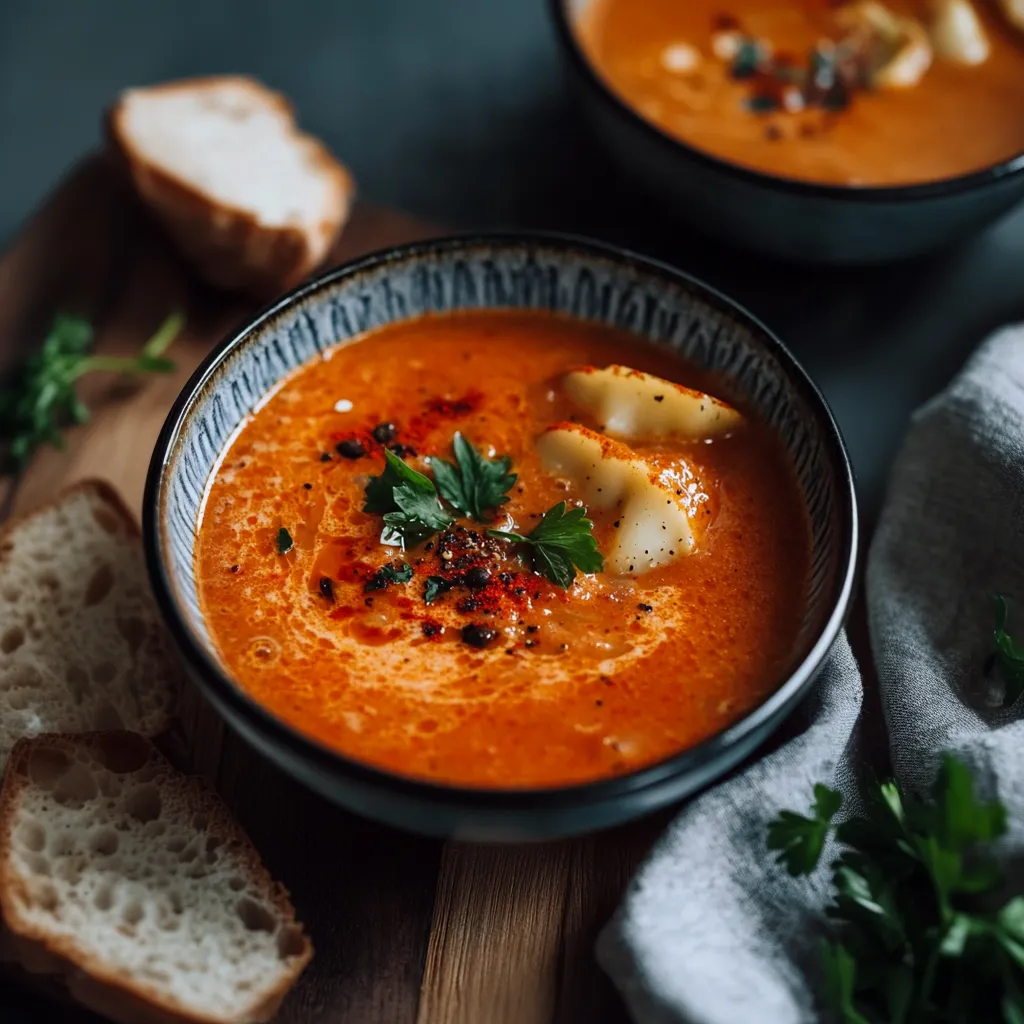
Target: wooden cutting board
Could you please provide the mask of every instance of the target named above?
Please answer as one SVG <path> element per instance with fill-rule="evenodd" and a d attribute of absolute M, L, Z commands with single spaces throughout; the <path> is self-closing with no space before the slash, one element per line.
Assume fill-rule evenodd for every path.
<path fill-rule="evenodd" d="M 397 832 L 351 816 L 306 791 L 254 754 L 204 705 L 190 727 L 192 767 L 211 776 L 260 849 L 274 874 L 287 885 L 316 946 L 316 957 L 277 1019 L 290 1024 L 608 1024 L 627 1020 L 623 1008 L 592 958 L 593 937 L 612 911 L 633 868 L 665 820 L 664 815 L 621 829 L 573 841 L 531 846 L 488 846 L 434 841 Z M 0 371 L 20 352 L 39 343 L 55 311 L 87 315 L 96 328 L 99 352 L 133 354 L 166 315 L 177 308 L 187 312 L 188 326 L 171 351 L 178 372 L 130 386 L 114 378 L 84 380 L 82 394 L 95 413 L 90 423 L 70 432 L 66 450 L 42 450 L 20 480 L 3 480 L 8 503 L 16 512 L 31 509 L 63 485 L 96 474 L 113 482 L 138 512 L 151 450 L 170 404 L 198 362 L 231 330 L 253 314 L 254 306 L 196 285 L 108 161 L 97 156 L 75 170 L 25 228 L 0 263 Z M 440 233 L 434 227 L 397 213 L 361 203 L 329 261 L 334 265 L 375 249 Z"/>

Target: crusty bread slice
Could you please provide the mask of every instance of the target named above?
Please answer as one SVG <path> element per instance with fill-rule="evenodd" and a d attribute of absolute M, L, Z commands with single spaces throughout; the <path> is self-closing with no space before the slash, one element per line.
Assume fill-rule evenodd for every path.
<path fill-rule="evenodd" d="M 111 137 L 127 161 L 136 188 L 201 276 L 214 286 L 266 295 L 295 285 L 323 261 L 347 219 L 355 188 L 350 174 L 318 140 L 298 130 L 288 100 L 249 77 L 229 76 L 185 80 L 124 92 L 108 117 Z"/>
<path fill-rule="evenodd" d="M 68 732 L 127 728 L 153 737 L 169 726 L 181 684 L 181 671 L 151 594 L 136 522 L 112 488 L 99 481 L 83 481 L 58 494 L 51 503 L 0 530 L 0 768 L 17 738 L 42 732 Z"/>
<path fill-rule="evenodd" d="M 51 734 L 19 741 L 11 755 L 0 795 L 0 907 L 11 941 L 8 946 L 30 970 L 62 971 L 73 997 L 122 1024 L 189 1022 L 244 1024 L 269 1020 L 313 953 L 283 888 L 272 880 L 249 841 L 206 781 L 178 773 L 148 740 L 126 731 L 75 736 Z"/>

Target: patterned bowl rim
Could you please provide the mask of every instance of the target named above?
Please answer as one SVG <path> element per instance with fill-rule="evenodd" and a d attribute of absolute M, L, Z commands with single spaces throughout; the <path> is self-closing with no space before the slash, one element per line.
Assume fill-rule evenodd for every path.
<path fill-rule="evenodd" d="M 645 118 L 609 86 L 584 52 L 567 8 L 571 0 L 547 0 L 558 42 L 575 72 L 579 73 L 587 85 L 631 124 L 666 150 L 685 155 L 701 164 L 739 180 L 799 195 L 861 203 L 927 200 L 972 191 L 1021 174 L 1024 170 L 1024 152 L 1019 152 L 981 168 L 950 177 L 898 185 L 840 185 L 779 175 L 745 166 L 717 156 L 670 135 Z"/>
<path fill-rule="evenodd" d="M 386 788 L 404 796 L 492 811 L 577 808 L 639 793 L 675 778 L 710 770 L 734 748 L 777 723 L 805 696 L 845 622 L 853 591 L 858 551 L 859 524 L 853 473 L 841 433 L 820 391 L 788 349 L 760 320 L 718 290 L 669 265 L 612 245 L 565 233 L 527 232 L 456 235 L 391 247 L 350 261 L 292 290 L 227 337 L 200 364 L 175 400 L 156 442 L 147 477 L 143 503 L 143 536 L 148 570 L 159 608 L 188 666 L 216 700 L 242 720 L 247 720 L 272 746 L 284 748 L 322 776 L 345 777 L 374 788 Z M 195 635 L 180 608 L 172 581 L 173 572 L 163 534 L 165 488 L 184 430 L 201 396 L 217 383 L 221 368 L 239 348 L 256 341 L 285 311 L 320 294 L 333 292 L 370 272 L 436 255 L 479 249 L 517 251 L 525 249 L 545 250 L 584 261 L 606 260 L 675 285 L 699 297 L 721 315 L 748 329 L 774 358 L 820 424 L 824 453 L 836 476 L 837 527 L 842 548 L 832 588 L 831 612 L 804 658 L 768 696 L 737 721 L 699 743 L 655 763 L 618 776 L 569 785 L 507 789 L 448 784 L 400 774 L 349 757 L 298 731 L 263 707 L 230 678 Z"/>

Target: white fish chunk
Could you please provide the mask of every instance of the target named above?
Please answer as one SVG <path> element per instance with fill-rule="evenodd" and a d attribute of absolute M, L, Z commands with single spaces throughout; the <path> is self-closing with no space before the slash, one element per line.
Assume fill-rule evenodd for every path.
<path fill-rule="evenodd" d="M 570 398 L 594 417 L 608 436 L 638 442 L 662 439 L 699 440 L 724 435 L 736 429 L 743 421 L 742 415 L 729 405 L 709 395 L 621 365 L 612 365 L 602 369 L 588 367 L 566 374 L 563 379 L 565 389 Z"/>
<path fill-rule="evenodd" d="M 606 571 L 615 574 L 638 575 L 691 553 L 696 546 L 687 509 L 692 503 L 688 486 L 693 478 L 688 466 L 662 468 L 636 456 L 629 448 L 578 424 L 564 423 L 549 428 L 537 441 L 537 449 L 546 470 L 569 481 L 578 497 L 592 510 L 618 509 L 618 525 L 610 551 L 604 553 Z"/>
<path fill-rule="evenodd" d="M 988 59 L 991 50 L 988 37 L 970 0 L 932 0 L 932 20 L 930 26 L 931 39 L 937 56 L 952 62 L 970 66 L 982 64 Z"/>

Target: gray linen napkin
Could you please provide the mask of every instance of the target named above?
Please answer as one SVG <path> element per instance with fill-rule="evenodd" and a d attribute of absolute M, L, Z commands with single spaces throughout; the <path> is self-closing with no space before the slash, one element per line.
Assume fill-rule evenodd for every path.
<path fill-rule="evenodd" d="M 999 796 L 1010 814 L 1009 852 L 1024 852 L 1024 721 L 998 708 L 999 684 L 983 668 L 993 648 L 991 593 L 1003 593 L 1011 604 L 1010 631 L 1024 625 L 1024 328 L 1009 328 L 987 341 L 948 390 L 918 411 L 893 469 L 887 499 L 867 562 L 867 598 L 871 637 L 895 773 L 901 783 L 916 789 L 932 782 L 941 752 L 950 749 L 973 768 L 986 797 Z M 767 824 L 783 807 L 806 811 L 814 782 L 824 781 L 843 791 L 847 808 L 859 804 L 857 774 L 864 766 L 856 744 L 863 685 L 845 636 L 836 644 L 815 693 L 799 712 L 805 725 L 795 739 L 687 805 L 651 853 L 598 942 L 598 958 L 619 987 L 637 1024 L 807 1024 L 819 1020 L 817 942 L 827 901 L 829 850 L 811 880 L 791 879 L 764 847 Z"/>

